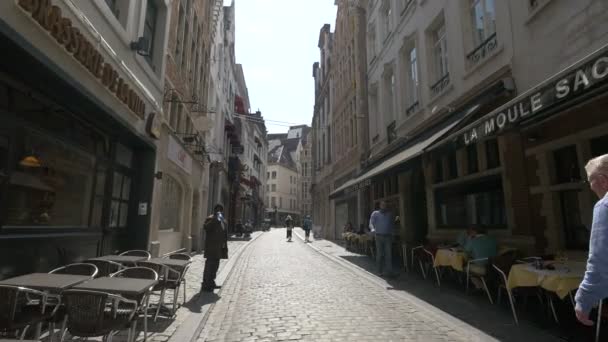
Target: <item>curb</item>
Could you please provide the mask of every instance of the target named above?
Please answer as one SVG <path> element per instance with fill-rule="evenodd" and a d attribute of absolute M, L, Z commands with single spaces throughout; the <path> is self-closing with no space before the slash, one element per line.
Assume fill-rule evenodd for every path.
<path fill-rule="evenodd" d="M 353 273 L 370 282 L 386 290 L 388 294 L 398 299 L 405 300 L 409 302 L 414 307 L 420 309 L 419 313 L 434 321 L 443 321 L 448 325 L 459 329 L 468 335 L 469 341 L 494 341 L 498 342 L 498 340 L 473 326 L 440 310 L 436 309 L 431 305 L 427 303 L 415 296 L 403 291 L 387 291 L 394 289 L 386 281 L 372 273 L 356 265 L 325 252 L 318 247 L 310 243 L 306 244 L 327 258 L 332 261 L 346 268 Z M 298 232 L 294 230 L 294 235 L 304 242 L 303 236 Z"/>
<path fill-rule="evenodd" d="M 220 294 L 222 290 L 221 289 L 212 295 L 200 296 L 194 304 L 201 307 L 200 312 L 192 312 L 177 329 L 175 333 L 169 338 L 168 342 L 181 342 L 188 341 L 195 342 L 198 338 L 208 318 L 210 311 L 214 308 L 216 296 Z M 219 283 L 224 284 L 230 276 L 238 259 L 247 247 L 265 233 L 261 232 L 239 248 L 231 258 L 229 258 L 226 264 L 218 274 L 216 279 Z"/>

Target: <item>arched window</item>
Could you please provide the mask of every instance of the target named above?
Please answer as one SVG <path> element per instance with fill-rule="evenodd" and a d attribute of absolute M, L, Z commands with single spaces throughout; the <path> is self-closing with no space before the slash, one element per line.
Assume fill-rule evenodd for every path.
<path fill-rule="evenodd" d="M 162 190 L 160 198 L 161 202 L 161 213 L 159 229 L 164 230 L 168 230 L 179 231 L 181 224 L 181 212 L 183 197 L 183 189 L 176 179 L 165 173 L 162 180 Z"/>

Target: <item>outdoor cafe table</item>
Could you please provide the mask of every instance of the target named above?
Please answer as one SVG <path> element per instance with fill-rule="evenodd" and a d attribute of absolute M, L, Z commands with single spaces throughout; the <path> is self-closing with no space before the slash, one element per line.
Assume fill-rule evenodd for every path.
<path fill-rule="evenodd" d="M 54 293 L 59 293 L 64 290 L 91 279 L 91 277 L 89 276 L 62 274 L 36 273 L 33 273 L 11 278 L 0 281 L 0 285 L 6 285 L 19 286 Z"/>
<path fill-rule="evenodd" d="M 564 263 L 551 263 L 555 266 L 556 270 L 542 269 L 536 269 L 533 264 L 517 264 L 513 265 L 509 273 L 507 284 L 509 289 L 520 287 L 540 287 L 548 291 L 556 293 L 562 300 L 572 291 L 578 288 L 584 276 L 586 266 L 586 262 L 567 261 Z"/>
<path fill-rule="evenodd" d="M 178 269 L 182 269 L 192 262 L 189 260 L 174 259 L 166 258 L 153 258 L 147 261 L 160 264 L 165 265 L 172 268 Z"/>
<path fill-rule="evenodd" d="M 94 258 L 91 260 L 102 260 L 111 261 L 122 264 L 133 265 L 137 262 L 140 261 L 144 261 L 148 259 L 146 257 L 138 256 L 131 256 L 123 255 L 125 256 L 117 255 L 107 255 L 100 257 Z"/>
<path fill-rule="evenodd" d="M 148 279 L 127 278 L 117 277 L 100 277 L 81 284 L 73 288 L 77 290 L 81 290 L 105 292 L 120 295 L 127 297 L 139 296 L 149 291 L 151 287 L 157 284 L 158 280 Z M 147 338 L 147 317 L 148 319 L 147 309 L 149 296 L 146 296 L 144 303 L 140 303 L 139 306 L 144 305 L 144 342 Z"/>
<path fill-rule="evenodd" d="M 457 249 L 449 248 L 441 248 L 436 251 L 434 262 L 434 267 L 443 266 L 448 266 L 458 271 L 464 271 L 464 266 L 467 259 L 467 255 L 465 251 Z"/>

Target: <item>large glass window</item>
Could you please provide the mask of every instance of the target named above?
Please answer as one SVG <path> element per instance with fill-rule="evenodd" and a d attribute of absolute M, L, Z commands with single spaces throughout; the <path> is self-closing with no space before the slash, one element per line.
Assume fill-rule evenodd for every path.
<path fill-rule="evenodd" d="M 433 33 L 433 51 L 435 67 L 435 79 L 439 80 L 448 74 L 448 61 L 447 42 L 445 26 L 445 23 L 442 22 L 439 26 Z"/>
<path fill-rule="evenodd" d="M 557 150 L 553 152 L 554 159 L 555 165 L 556 178 L 555 179 L 556 183 L 563 183 L 576 182 L 580 181 L 581 177 L 577 153 L 575 145 L 571 145 Z"/>
<path fill-rule="evenodd" d="M 436 202 L 436 215 L 438 224 L 445 228 L 465 228 L 471 225 L 480 225 L 489 228 L 507 228 L 504 198 L 501 179 L 492 177 L 483 180 L 479 180 L 471 184 L 465 184 L 437 190 L 435 194 Z"/>
<path fill-rule="evenodd" d="M 157 22 L 158 14 L 158 8 L 154 0 L 148 0 L 147 4 L 143 35 L 148 42 L 148 50 L 146 58 L 151 65 L 153 61 L 154 49 L 154 44 L 156 33 Z"/>
<path fill-rule="evenodd" d="M 94 190 L 95 166 L 95 156 L 62 141 L 57 140 L 46 134 L 32 129 L 25 129 L 22 138 L 22 145 L 6 182 L 7 192 L 5 226 L 36 226 L 79 227 L 88 226 L 92 195 Z M 5 138 L 3 143 L 7 146 Z"/>

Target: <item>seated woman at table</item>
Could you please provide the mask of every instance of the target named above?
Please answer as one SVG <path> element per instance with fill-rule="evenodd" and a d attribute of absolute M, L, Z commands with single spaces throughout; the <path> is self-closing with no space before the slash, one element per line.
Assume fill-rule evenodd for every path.
<path fill-rule="evenodd" d="M 464 248 L 467 253 L 471 259 L 475 259 L 488 258 L 496 256 L 498 252 L 497 242 L 495 238 L 487 234 L 485 230 L 479 227 L 470 227 L 471 234 L 469 239 Z"/>
<path fill-rule="evenodd" d="M 468 244 L 473 234 L 473 230 L 472 228 L 468 228 L 467 230 L 461 232 L 458 236 L 456 240 L 456 244 L 453 246 L 463 248 Z"/>

